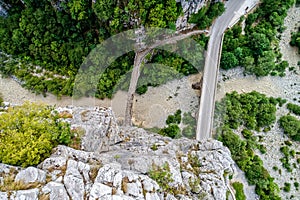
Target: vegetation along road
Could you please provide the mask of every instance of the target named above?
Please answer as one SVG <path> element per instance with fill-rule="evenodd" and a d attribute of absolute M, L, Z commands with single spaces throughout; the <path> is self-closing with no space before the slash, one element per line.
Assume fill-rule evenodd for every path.
<path fill-rule="evenodd" d="M 226 3 L 226 9 L 224 13 L 218 18 L 216 20 L 211 29 L 210 34 L 210 39 L 208 45 L 205 63 L 204 69 L 202 90 L 201 91 L 201 96 L 198 116 L 196 134 L 196 139 L 199 140 L 210 138 L 212 130 L 214 109 L 215 103 L 215 95 L 217 80 L 222 44 L 223 36 L 224 32 L 229 25 L 233 18 L 236 18 L 236 15 L 242 15 L 242 13 L 237 12 L 241 7 L 246 5 L 246 1 L 235 0 L 231 0 Z"/>

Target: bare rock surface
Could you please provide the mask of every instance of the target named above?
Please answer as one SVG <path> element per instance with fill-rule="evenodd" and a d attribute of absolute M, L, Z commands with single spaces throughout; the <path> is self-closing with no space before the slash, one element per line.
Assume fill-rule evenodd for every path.
<path fill-rule="evenodd" d="M 42 192 L 45 194 L 49 194 L 49 198 L 51 199 L 68 200 L 70 199 L 68 195 L 64 185 L 62 183 L 50 182 L 48 184 L 43 187 Z"/>
<path fill-rule="evenodd" d="M 178 18 L 176 22 L 176 26 L 177 30 L 182 30 L 189 29 L 194 27 L 194 25 L 188 23 L 188 19 L 192 14 L 196 13 L 204 6 L 210 1 L 206 0 L 176 0 L 176 2 L 180 3 L 182 7 L 183 15 Z"/>
<path fill-rule="evenodd" d="M 39 169 L 33 167 L 29 167 L 21 171 L 16 175 L 15 180 L 16 181 L 24 181 L 24 183 L 42 182 L 43 184 L 46 180 L 46 172 L 43 171 Z"/>
<path fill-rule="evenodd" d="M 31 189 L 29 190 L 22 190 L 16 191 L 11 194 L 9 199 L 12 200 L 38 200 L 39 190 L 40 189 Z"/>
<path fill-rule="evenodd" d="M 226 199 L 228 175 L 235 173 L 235 166 L 228 149 L 219 142 L 214 140 L 202 141 L 200 142 L 184 138 L 175 140 L 134 127 L 118 127 L 115 122 L 115 118 L 110 108 L 98 108 L 67 107 L 58 109 L 59 113 L 68 111 L 73 116 L 66 119 L 73 127 L 84 127 L 86 131 L 81 144 L 92 144 L 91 151 L 79 150 L 60 145 L 54 149 L 52 155 L 37 166 L 23 169 L 1 164 L 0 169 L 1 174 L 8 175 L 12 170 L 17 171 L 15 180 L 23 180 L 26 184 L 39 183 L 36 187 L 27 190 L 7 191 L 0 193 L 1 199 L 38 199 L 40 195 L 47 196 L 51 200 L 62 199 L 66 200 L 71 199 L 101 199 L 116 200 L 145 199 L 149 200 L 176 199 Z M 87 134 L 100 134 L 95 138 Z M 91 130 L 95 127 L 97 131 Z"/>

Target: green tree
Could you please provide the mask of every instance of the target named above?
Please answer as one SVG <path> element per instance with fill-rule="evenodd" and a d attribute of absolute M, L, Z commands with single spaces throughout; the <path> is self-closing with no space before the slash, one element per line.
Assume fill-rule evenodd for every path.
<path fill-rule="evenodd" d="M 287 107 L 292 113 L 293 113 L 297 115 L 300 115 L 300 106 L 295 104 L 289 103 L 288 102 Z"/>
<path fill-rule="evenodd" d="M 279 121 L 280 126 L 283 128 L 285 134 L 286 134 L 291 138 L 296 141 L 300 141 L 300 120 L 292 116 L 288 115 L 284 116 L 282 116 Z"/>
<path fill-rule="evenodd" d="M 259 33 L 254 32 L 251 36 L 250 39 L 250 47 L 255 55 L 257 56 L 262 55 L 264 51 L 266 51 L 270 49 L 270 42 L 268 38 L 267 38 L 265 34 Z"/>
<path fill-rule="evenodd" d="M 223 52 L 221 58 L 221 60 L 220 67 L 224 69 L 230 69 L 237 66 L 238 65 L 238 61 L 236 57 L 233 53 L 229 52 Z"/>
<path fill-rule="evenodd" d="M 179 136 L 180 136 L 181 131 L 178 125 L 176 124 L 171 124 L 166 127 L 160 130 L 159 133 L 160 134 L 164 136 L 169 136 L 167 137 L 175 138 Z"/>

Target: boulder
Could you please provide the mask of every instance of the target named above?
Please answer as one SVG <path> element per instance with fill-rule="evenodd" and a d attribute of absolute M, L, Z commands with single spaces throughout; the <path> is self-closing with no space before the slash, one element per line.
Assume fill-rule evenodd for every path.
<path fill-rule="evenodd" d="M 62 183 L 52 182 L 50 182 L 42 188 L 42 192 L 45 194 L 49 194 L 50 196 L 49 195 L 50 200 L 68 200 L 70 199 L 64 186 Z"/>
<path fill-rule="evenodd" d="M 43 183 L 46 182 L 46 172 L 43 171 L 34 167 L 29 167 L 25 169 L 20 171 L 16 176 L 15 179 L 15 181 L 24 181 L 26 183 L 30 183 L 39 182 Z"/>
<path fill-rule="evenodd" d="M 73 160 L 69 160 L 67 164 L 67 168 L 66 173 L 64 177 L 64 184 L 67 191 L 71 199 L 82 200 L 84 199 L 85 189 L 84 180 L 78 168 L 78 164 L 77 162 Z"/>
<path fill-rule="evenodd" d="M 29 190 L 21 190 L 12 192 L 11 197 L 10 195 L 10 200 L 38 200 L 39 193 L 39 189 L 31 189 Z"/>
<path fill-rule="evenodd" d="M 93 200 L 102 199 L 106 196 L 107 197 L 111 197 L 112 193 L 112 187 L 110 187 L 101 183 L 95 183 L 92 187 L 91 191 L 90 192 L 90 200 Z"/>

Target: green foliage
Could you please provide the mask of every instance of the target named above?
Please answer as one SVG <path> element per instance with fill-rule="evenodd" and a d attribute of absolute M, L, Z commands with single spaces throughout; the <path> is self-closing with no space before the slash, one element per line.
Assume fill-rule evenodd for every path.
<path fill-rule="evenodd" d="M 0 107 L 2 105 L 3 101 L 3 96 L 1 92 L 0 93 Z"/>
<path fill-rule="evenodd" d="M 288 115 L 284 116 L 282 116 L 279 120 L 280 127 L 283 128 L 285 134 L 286 134 L 292 139 L 296 141 L 300 141 L 300 120 L 299 120 L 295 117 Z"/>
<path fill-rule="evenodd" d="M 181 110 L 177 110 L 174 115 L 169 115 L 166 121 L 167 126 L 168 125 L 173 124 L 180 124 L 181 122 Z"/>
<path fill-rule="evenodd" d="M 234 182 L 232 185 L 236 192 L 235 195 L 236 200 L 246 200 L 246 197 L 244 193 L 243 184 L 239 182 Z"/>
<path fill-rule="evenodd" d="M 294 46 L 298 47 L 298 51 L 300 55 L 300 26 L 298 29 L 298 32 L 292 33 L 290 44 L 293 46 Z"/>
<path fill-rule="evenodd" d="M 240 169 L 244 171 L 247 178 L 249 184 L 254 184 L 256 193 L 259 195 L 260 199 L 264 200 L 275 199 L 277 200 L 282 199 L 278 195 L 279 189 L 277 185 L 273 180 L 274 180 L 263 166 L 262 160 L 256 155 L 255 156 L 253 150 L 248 143 L 250 141 L 245 141 L 241 140 L 239 136 L 234 133 L 229 127 L 224 126 L 218 129 L 219 133 L 218 141 L 219 139 L 224 145 L 228 147 L 231 153 L 233 160 L 236 162 Z"/>
<path fill-rule="evenodd" d="M 243 129 L 241 133 L 242 133 L 242 134 L 246 139 L 250 139 L 253 135 L 253 134 L 250 130 L 246 129 Z"/>
<path fill-rule="evenodd" d="M 191 64 L 180 56 L 170 52 L 160 50 L 156 52 L 151 62 L 154 63 L 158 63 L 163 65 L 168 66 L 175 72 L 176 72 L 178 76 L 179 73 L 187 76 L 188 75 L 198 73 L 197 69 Z"/>
<path fill-rule="evenodd" d="M 234 67 L 238 65 L 238 60 L 234 54 L 230 52 L 223 52 L 221 58 L 220 67 L 223 69 L 229 69 Z"/>
<path fill-rule="evenodd" d="M 290 192 L 291 186 L 291 184 L 290 183 L 286 183 L 285 181 L 283 190 L 286 192 Z"/>
<path fill-rule="evenodd" d="M 293 113 L 300 116 L 300 106 L 296 105 L 297 104 L 288 103 L 287 106 L 288 109 Z"/>
<path fill-rule="evenodd" d="M 136 93 L 140 95 L 145 94 L 147 92 L 148 88 L 146 85 L 143 85 L 141 86 L 136 89 Z"/>
<path fill-rule="evenodd" d="M 191 112 L 186 112 L 188 113 L 184 113 L 183 116 L 182 120 L 183 124 L 188 125 L 196 125 L 196 121 L 194 117 L 192 116 Z"/>
<path fill-rule="evenodd" d="M 280 158 L 280 162 L 281 160 L 282 165 L 288 172 L 292 172 L 292 169 L 290 161 L 289 163 L 290 156 L 292 156 L 291 154 L 292 150 L 291 152 L 288 146 L 284 146 L 280 148 L 280 151 L 283 153 L 284 157 L 282 158 Z"/>
<path fill-rule="evenodd" d="M 181 131 L 178 125 L 176 124 L 171 124 L 166 127 L 161 129 L 158 133 L 164 136 L 169 136 L 167 137 L 175 138 L 180 136 Z"/>
<path fill-rule="evenodd" d="M 214 19 L 222 14 L 225 10 L 224 3 L 220 2 L 215 2 L 217 3 L 211 3 L 207 6 L 200 9 L 196 14 L 192 14 L 192 15 L 189 20 L 189 23 L 195 23 L 199 29 L 204 29 L 210 27 Z"/>
<path fill-rule="evenodd" d="M 150 178 L 156 181 L 161 188 L 166 192 L 172 192 L 172 188 L 173 189 L 170 185 L 171 182 L 173 182 L 172 175 L 170 171 L 169 163 L 167 162 L 165 162 L 161 167 L 154 164 L 153 163 L 152 168 L 148 173 Z"/>
<path fill-rule="evenodd" d="M 224 69 L 229 69 L 238 66 L 243 66 L 246 73 L 253 74 L 257 76 L 277 75 L 284 76 L 285 70 L 288 66 L 287 61 L 281 61 L 281 56 L 278 45 L 278 40 L 275 36 L 278 32 L 282 32 L 283 28 L 283 21 L 287 14 L 287 9 L 293 5 L 293 0 L 262 0 L 258 8 L 246 18 L 245 34 L 241 35 L 242 29 L 242 23 L 239 23 L 226 32 L 224 39 L 221 60 L 221 67 Z"/>
<path fill-rule="evenodd" d="M 167 136 L 172 138 L 176 138 L 180 137 L 181 133 L 181 131 L 178 125 L 179 124 L 181 123 L 181 110 L 177 110 L 174 115 L 169 115 L 166 121 L 167 126 L 161 129 L 160 129 L 158 133 L 164 136 Z"/>
<path fill-rule="evenodd" d="M 7 112 L 0 115 L 0 131 L 1 129 L 0 138 L 0 162 L 8 164 L 21 166 L 24 167 L 38 164 L 50 155 L 52 148 L 60 144 L 69 144 L 71 141 L 71 137 L 69 125 L 59 120 L 59 116 L 53 112 L 53 108 L 47 106 L 36 104 L 25 103 L 24 105 L 9 108 Z"/>
<path fill-rule="evenodd" d="M 195 138 L 196 131 L 195 127 L 191 126 L 187 126 L 183 128 L 182 130 L 182 134 L 184 137 L 191 138 L 189 139 Z"/>
<path fill-rule="evenodd" d="M 8 18 L 0 17 L 0 50 L 13 56 L 14 60 L 7 62 L 1 58 L 0 71 L 6 75 L 14 75 L 26 83 L 24 87 L 33 91 L 44 94 L 50 92 L 58 96 L 65 95 L 72 95 L 75 76 L 83 60 L 94 47 L 101 42 L 112 35 L 128 29 L 144 26 L 154 26 L 164 28 L 174 28 L 176 20 L 182 11 L 180 4 L 173 0 L 151 0 L 139 1 L 131 0 L 127 1 L 105 0 L 89 1 L 77 0 L 62 2 L 54 2 L 46 0 L 37 1 L 25 1 L 25 4 L 19 1 L 13 1 L 5 0 L 10 6 Z M 123 75 L 131 69 L 135 57 L 129 54 L 121 57 L 106 70 L 100 80 L 96 95 L 99 98 L 112 97 L 114 87 L 122 75 Z M 33 76 L 35 66 L 39 66 L 44 72 L 41 77 Z M 144 88 L 139 88 L 138 93 L 145 92 Z M 90 91 L 84 95 L 88 96 L 95 91 Z M 135 18 L 136 24 L 131 23 Z"/>
<path fill-rule="evenodd" d="M 246 127 L 251 130 L 254 129 L 259 129 L 263 127 L 269 126 L 276 121 L 276 105 L 277 101 L 274 102 L 263 94 L 253 91 L 254 92 L 243 94 L 238 94 L 237 92 L 233 92 L 225 96 L 221 101 L 216 103 L 216 118 L 223 122 L 223 124 L 229 125 L 230 127 L 235 129 L 242 125 Z"/>
<path fill-rule="evenodd" d="M 296 189 L 297 191 L 299 188 L 299 183 L 298 182 L 294 182 L 294 186 Z"/>
<path fill-rule="evenodd" d="M 237 92 L 233 92 L 226 95 L 221 101 L 216 104 L 216 117 L 219 127 L 217 130 L 218 138 L 223 144 L 229 148 L 233 159 L 237 164 L 241 170 L 245 172 L 249 184 L 255 185 L 255 190 L 261 199 L 265 200 L 274 199 L 278 200 L 281 199 L 278 195 L 279 188 L 273 180 L 274 180 L 263 166 L 263 161 L 258 156 L 254 154 L 254 149 L 259 149 L 262 153 L 266 153 L 266 148 L 262 145 L 258 144 L 257 139 L 250 130 L 253 129 L 258 130 L 261 128 L 270 126 L 275 122 L 276 116 L 276 105 L 283 100 L 279 99 L 269 98 L 264 95 L 257 92 L 253 92 L 244 94 L 238 94 Z M 236 134 L 232 130 L 240 127 L 241 125 L 246 127 L 249 129 L 243 129 L 242 134 L 246 140 L 243 140 Z"/>
<path fill-rule="evenodd" d="M 154 151 L 158 150 L 158 148 L 156 144 L 153 144 L 151 147 L 152 150 Z"/>
<path fill-rule="evenodd" d="M 199 34 L 201 35 L 195 35 L 191 37 L 199 44 L 203 47 L 205 48 L 203 49 L 207 49 L 207 45 L 209 40 L 209 37 L 204 34 Z"/>

